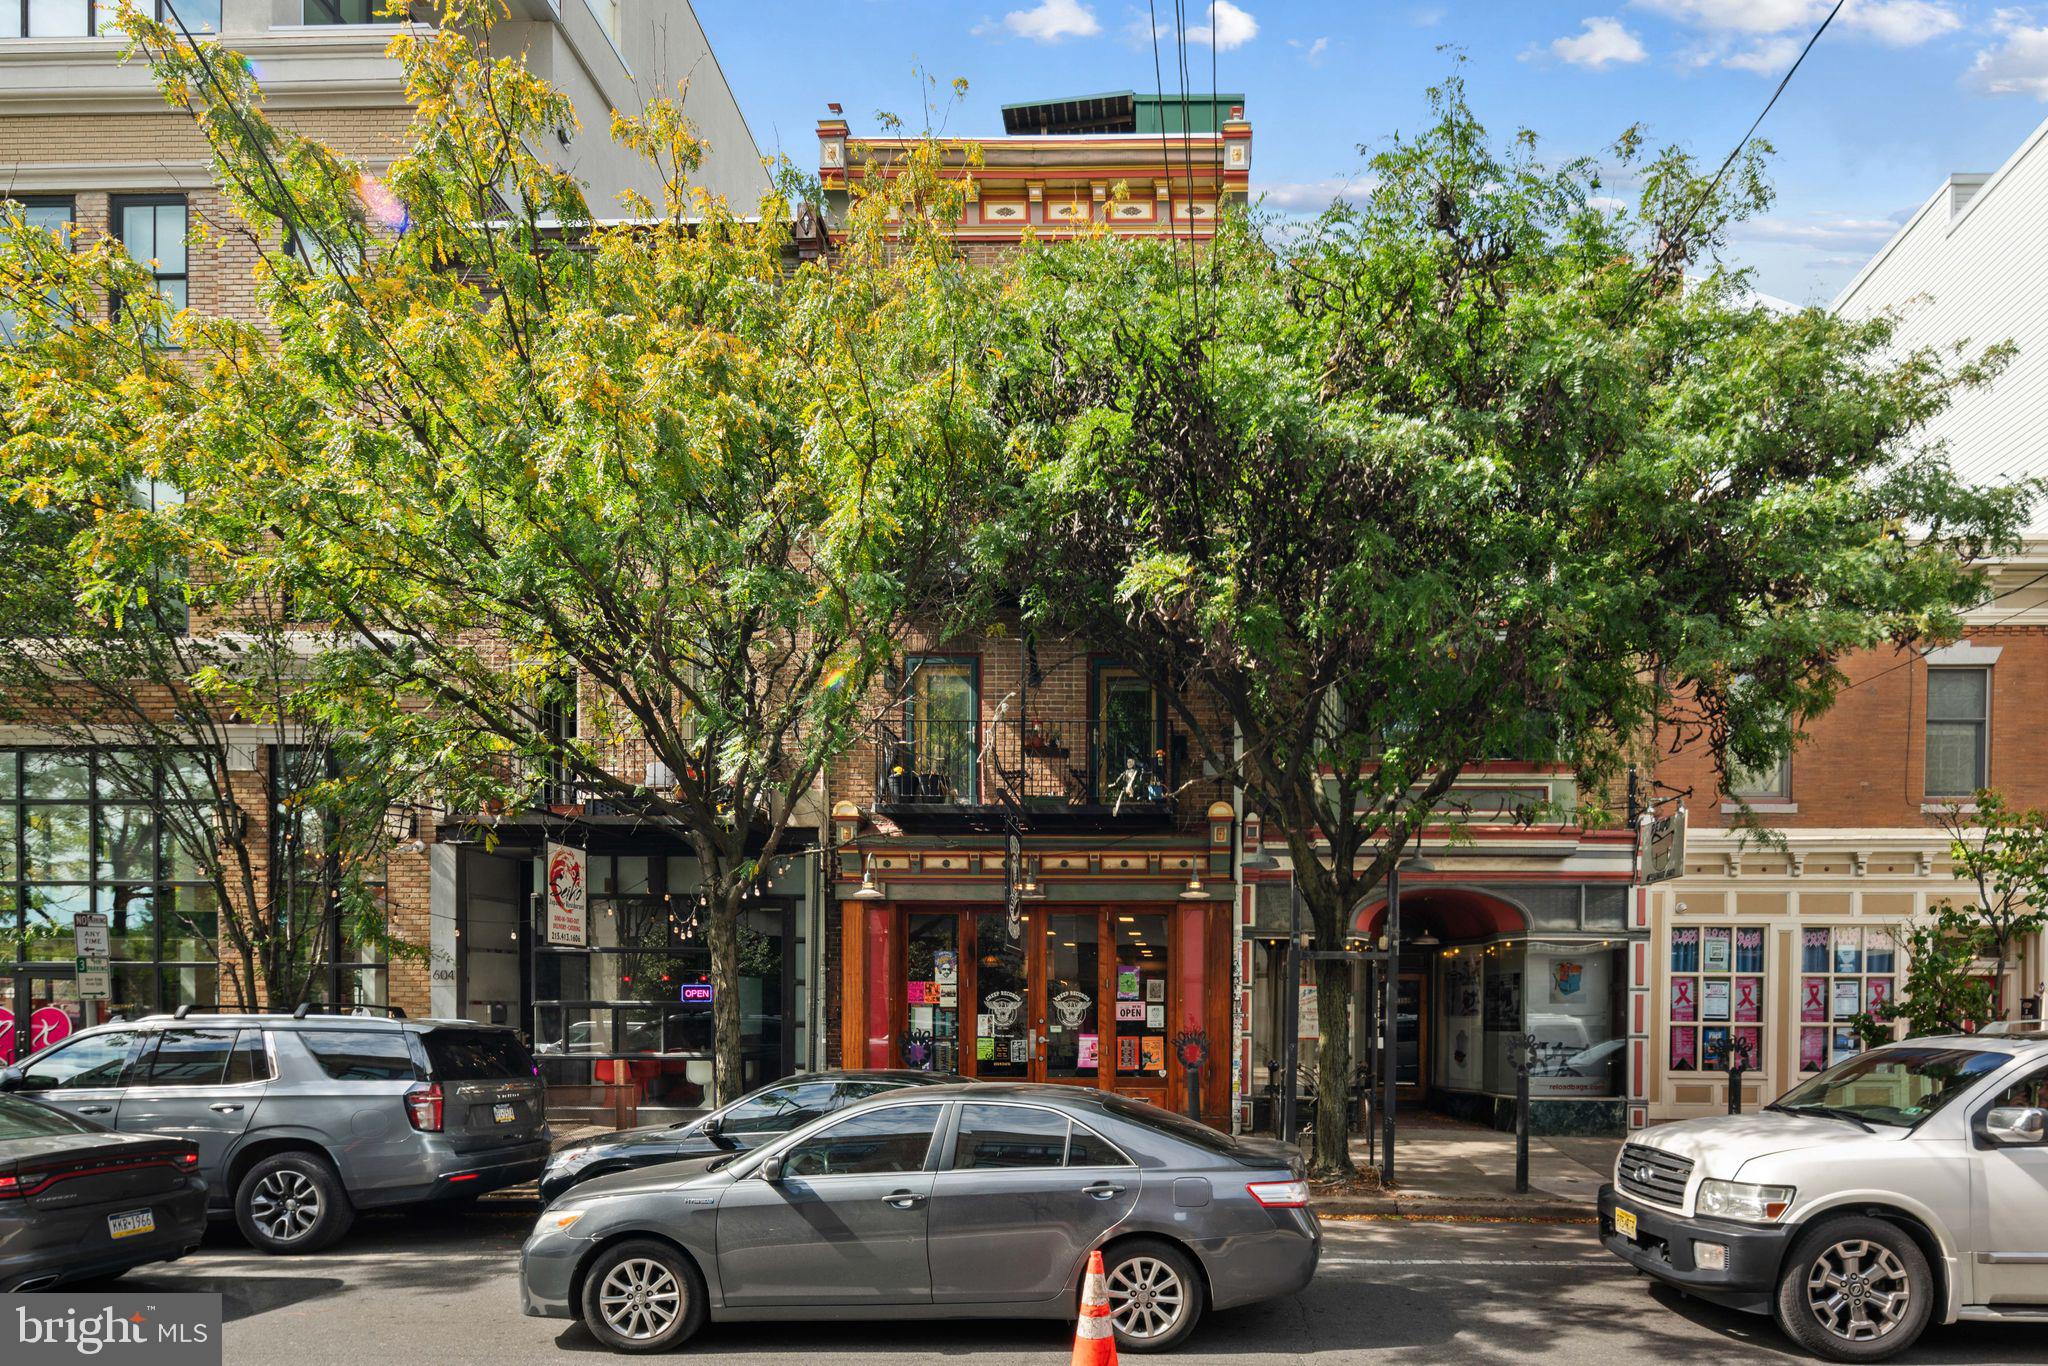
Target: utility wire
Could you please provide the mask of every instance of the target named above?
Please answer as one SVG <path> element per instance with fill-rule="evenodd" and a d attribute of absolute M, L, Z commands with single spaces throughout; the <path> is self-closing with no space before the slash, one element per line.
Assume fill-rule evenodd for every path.
<path fill-rule="evenodd" d="M 1155 92 L 1160 115 L 1160 134 L 1163 175 L 1167 182 L 1169 191 L 1167 224 L 1173 272 L 1176 282 L 1176 307 L 1178 307 L 1178 240 L 1173 218 L 1173 205 L 1171 187 L 1170 147 L 1164 113 L 1163 78 L 1161 73 L 1155 0 L 1148 0 L 1155 81 Z"/>
<path fill-rule="evenodd" d="M 1888 668 L 1844 687 L 1841 691 L 1846 692 L 1877 681 L 1923 660 L 1938 647 L 1930 647 L 1912 651 L 1907 658 Z M 1977 605 L 1978 610 L 2025 590 L 2048 579 L 2048 570 Z M 2030 607 L 2020 609 L 1995 621 L 1982 624 L 1975 628 L 1979 630 L 1995 629 L 2034 609 Z"/>

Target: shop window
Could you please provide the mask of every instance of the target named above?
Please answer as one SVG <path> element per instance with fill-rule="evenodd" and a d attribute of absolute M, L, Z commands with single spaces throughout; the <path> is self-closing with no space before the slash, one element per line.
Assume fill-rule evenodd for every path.
<path fill-rule="evenodd" d="M 908 1022 L 902 1049 L 905 1066 L 927 1071 L 952 1072 L 959 1071 L 959 917 L 950 913 L 910 914 L 907 925 L 905 1002 Z"/>
<path fill-rule="evenodd" d="M 1760 1070 L 1764 1062 L 1763 1010 L 1766 997 L 1765 930 L 1756 926 L 1683 927 L 1672 930 L 1667 1008 L 1669 1069 L 1675 1072 L 1725 1069 L 1733 1054 L 1739 1054 L 1747 1070 Z"/>
<path fill-rule="evenodd" d="M 905 740 L 893 779 L 925 800 L 972 803 L 978 800 L 977 768 L 978 724 L 978 665 L 972 658 L 916 657 L 909 662 L 904 705 Z"/>
<path fill-rule="evenodd" d="M 1166 1074 L 1168 957 L 1167 952 L 1167 916 L 1156 913 L 1116 915 L 1115 1022 L 1115 1074 L 1120 1078 L 1164 1078 Z"/>
<path fill-rule="evenodd" d="M 976 916 L 976 1076 L 985 1079 L 1022 1079 L 1028 1074 L 1031 1057 L 1026 952 L 1022 940 L 1009 937 L 1007 915 L 997 911 Z"/>
<path fill-rule="evenodd" d="M 1853 1022 L 1860 1015 L 1873 1015 L 1895 995 L 1898 951 L 1892 931 L 1882 927 L 1805 928 L 1801 931 L 1800 1024 L 1800 1071 L 1817 1073 L 1863 1050 Z"/>
<path fill-rule="evenodd" d="M 1967 797 L 1987 785 L 1987 743 L 1990 669 L 1944 667 L 1928 669 L 1926 736 L 1925 791 L 1929 797 Z"/>
<path fill-rule="evenodd" d="M 1530 1082 L 1532 1094 L 1541 1097 L 1610 1097 L 1626 1093 L 1620 1068 L 1626 1040 L 1621 998 L 1625 988 L 1624 964 L 1620 952 L 1588 945 L 1532 945 L 1526 954 L 1527 1032 L 1538 1041 Z"/>

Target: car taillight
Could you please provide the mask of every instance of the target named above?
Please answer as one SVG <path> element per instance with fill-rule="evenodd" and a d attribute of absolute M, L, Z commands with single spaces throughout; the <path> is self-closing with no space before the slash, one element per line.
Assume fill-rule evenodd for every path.
<path fill-rule="evenodd" d="M 1300 1179 L 1280 1182 L 1257 1182 L 1248 1184 L 1247 1191 L 1260 1205 L 1269 1208 L 1292 1208 L 1306 1206 L 1309 1202 L 1309 1192 L 1306 1182 Z"/>
<path fill-rule="evenodd" d="M 183 1166 L 196 1166 L 199 1161 L 199 1154 L 196 1149 L 179 1154 L 179 1163 Z"/>
<path fill-rule="evenodd" d="M 436 1083 L 413 1089 L 406 1094 L 405 1102 L 410 1122 L 415 1129 L 424 1132 L 440 1132 L 443 1127 L 443 1095 L 440 1086 Z"/>
<path fill-rule="evenodd" d="M 0 1174 L 0 1199 L 15 1198 L 19 1196 L 20 1190 L 20 1178 L 12 1174 Z"/>

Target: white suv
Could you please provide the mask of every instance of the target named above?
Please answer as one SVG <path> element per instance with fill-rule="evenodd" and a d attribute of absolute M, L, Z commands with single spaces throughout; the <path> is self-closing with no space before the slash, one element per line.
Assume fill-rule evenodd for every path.
<path fill-rule="evenodd" d="M 1923 1038 L 1873 1049 L 1807 1081 L 1759 1113 L 1655 1126 L 1624 1147 L 1599 1203 L 1602 1242 L 1639 1270 L 1706 1300 L 1773 1316 L 1785 1333 L 1814 1353 L 1837 1361 L 1877 1361 L 1910 1347 L 1930 1322 L 2048 1323 L 2048 1036 L 2035 1024 L 1965 1036 Z"/>

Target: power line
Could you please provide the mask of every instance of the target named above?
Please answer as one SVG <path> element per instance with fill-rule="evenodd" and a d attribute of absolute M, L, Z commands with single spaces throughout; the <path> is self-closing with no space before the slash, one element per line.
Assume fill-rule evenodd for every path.
<path fill-rule="evenodd" d="M 1163 175 L 1168 182 L 1169 196 L 1167 203 L 1169 246 L 1175 280 L 1176 308 L 1179 294 L 1178 240 L 1173 218 L 1173 205 L 1171 195 L 1171 180 L 1170 149 L 1164 112 L 1163 78 L 1161 73 L 1155 0 L 1148 0 L 1153 62 L 1155 70 L 1155 93 L 1160 116 L 1159 121 Z"/>
<path fill-rule="evenodd" d="M 1907 658 L 1888 668 L 1842 688 L 1843 693 L 1875 682 L 1893 673 L 1926 659 L 1938 646 L 1912 651 Z M 2048 570 L 1977 605 L 1978 610 L 2025 590 L 2048 579 Z M 1994 629 L 2010 622 L 2034 608 L 2022 608 L 1995 621 L 1983 624 L 1975 629 L 1983 630 Z"/>

